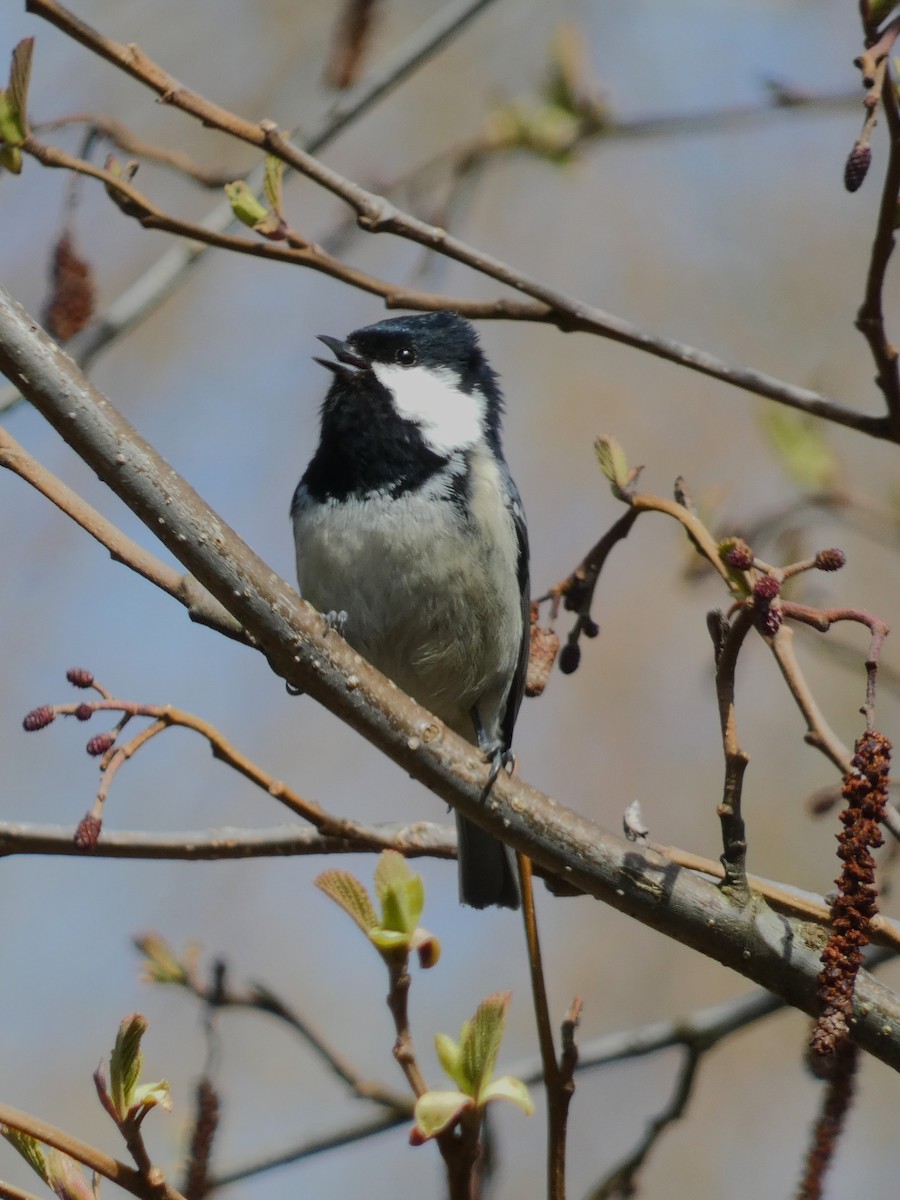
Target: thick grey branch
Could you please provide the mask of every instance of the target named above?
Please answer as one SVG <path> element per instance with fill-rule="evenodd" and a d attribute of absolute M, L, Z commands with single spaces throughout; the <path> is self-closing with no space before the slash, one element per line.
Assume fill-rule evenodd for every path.
<path fill-rule="evenodd" d="M 366 663 L 244 543 L 137 433 L 4 289 L 0 287 L 0 368 L 77 452 L 239 622 L 279 676 L 305 690 L 461 813 L 589 894 L 730 967 L 806 1011 L 814 1012 L 822 930 L 775 913 L 759 900 L 737 909 L 713 882 L 699 878 L 654 851 L 611 834 L 520 781 L 500 776 L 486 802 L 481 799 L 488 771 L 474 747 L 452 733 Z M 868 1051 L 900 1070 L 900 997 L 863 972 L 856 988 L 853 1037 Z"/>

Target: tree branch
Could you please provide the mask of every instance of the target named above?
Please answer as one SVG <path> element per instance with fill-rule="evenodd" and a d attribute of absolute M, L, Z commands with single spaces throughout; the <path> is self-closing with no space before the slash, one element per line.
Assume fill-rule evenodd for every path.
<path fill-rule="evenodd" d="M 649 848 L 615 837 L 518 780 L 500 776 L 486 800 L 482 800 L 488 772 L 476 749 L 399 691 L 329 629 L 324 621 L 263 563 L 142 438 L 0 286 L 0 368 L 66 440 L 248 632 L 278 675 L 304 690 L 373 743 L 401 767 L 472 821 L 586 892 L 736 970 L 809 1012 L 815 1010 L 821 934 L 815 927 L 774 913 L 759 900 L 738 910 L 714 884 L 690 874 Z M 863 975 L 856 989 L 853 1033 L 862 1047 L 900 1070 L 900 996 Z"/>
<path fill-rule="evenodd" d="M 6 431 L 0 428 L 0 467 L 7 468 L 29 483 L 108 550 L 112 559 L 125 565 L 176 599 L 185 606 L 192 620 L 210 627 L 236 640 L 246 641 L 243 631 L 222 605 L 206 592 L 191 576 L 181 574 L 133 541 L 35 459 Z"/>
<path fill-rule="evenodd" d="M 541 308 L 519 319 L 548 321 L 567 332 L 587 332 L 608 338 L 804 412 L 886 440 L 900 440 L 889 416 L 862 414 L 807 389 L 796 387 L 759 371 L 729 364 L 713 355 L 676 340 L 647 333 L 634 324 L 548 286 L 512 266 L 397 208 L 385 199 L 348 180 L 281 135 L 273 121 L 250 122 L 188 90 L 134 45 L 124 45 L 94 30 L 55 0 L 28 0 L 25 7 L 156 92 L 160 99 L 213 127 L 278 158 L 348 204 L 355 211 L 360 228 L 373 233 L 388 232 L 437 252 L 536 300 Z"/>
<path fill-rule="evenodd" d="M 142 1200 L 184 1200 L 183 1196 L 170 1184 L 166 1182 L 158 1168 L 154 1168 L 152 1181 L 140 1172 L 84 1142 L 42 1120 L 6 1104 L 0 1102 L 0 1123 L 24 1133 L 47 1145 L 52 1146 Z"/>

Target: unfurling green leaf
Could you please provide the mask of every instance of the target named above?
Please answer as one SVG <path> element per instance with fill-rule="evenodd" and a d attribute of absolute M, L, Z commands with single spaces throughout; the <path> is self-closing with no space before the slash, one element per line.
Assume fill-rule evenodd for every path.
<path fill-rule="evenodd" d="M 288 228 L 281 213 L 281 180 L 284 164 L 270 155 L 267 159 L 264 186 L 264 193 L 271 207 L 266 207 L 243 180 L 224 185 L 235 218 L 270 240 L 284 240 Z"/>
<path fill-rule="evenodd" d="M 343 909 L 367 935 L 379 924 L 378 917 L 370 898 L 364 886 L 351 873 L 337 869 L 332 869 L 324 872 L 315 879 L 315 885 Z"/>
<path fill-rule="evenodd" d="M 456 1083 L 460 1090 L 469 1095 L 473 1094 L 474 1090 L 472 1081 L 466 1074 L 461 1045 L 445 1034 L 439 1032 L 435 1037 L 435 1046 L 439 1061 L 447 1076 Z"/>
<path fill-rule="evenodd" d="M 504 1099 L 516 1104 L 528 1117 L 534 1113 L 534 1105 L 527 1087 L 522 1081 L 510 1076 L 503 1076 L 489 1083 L 482 1093 L 480 1098 L 482 1105 L 494 1100 Z"/>
<path fill-rule="evenodd" d="M 172 1102 L 170 1088 L 167 1081 L 162 1080 L 155 1083 L 141 1085 L 135 1088 L 132 1099 L 132 1110 L 142 1116 L 153 1107 L 158 1107 L 167 1112 L 172 1110 Z"/>
<path fill-rule="evenodd" d="M 225 185 L 225 190 L 235 217 L 241 222 L 249 227 L 254 228 L 269 216 L 269 211 L 260 201 L 244 180 Z"/>
<path fill-rule="evenodd" d="M 417 929 L 424 906 L 424 886 L 421 876 L 413 872 L 402 855 L 395 851 L 386 850 L 379 857 L 374 878 L 376 892 L 382 907 L 382 918 L 380 923 L 384 929 L 402 933 L 410 940 Z"/>
<path fill-rule="evenodd" d="M 511 997 L 509 992 L 489 996 L 480 1004 L 472 1020 L 464 1022 L 458 1043 L 444 1033 L 435 1036 L 436 1051 L 443 1070 L 460 1091 L 429 1091 L 419 1098 L 415 1108 L 416 1124 L 411 1134 L 411 1142 L 417 1144 L 444 1131 L 457 1121 L 467 1107 L 473 1106 L 479 1111 L 492 1101 L 502 1099 L 513 1102 L 529 1116 L 533 1111 L 533 1104 L 525 1084 L 509 1075 L 492 1081 Z"/>
<path fill-rule="evenodd" d="M 282 214 L 282 184 L 285 165 L 282 160 L 272 155 L 267 155 L 265 163 L 264 182 L 264 193 L 270 208 L 281 217 Z"/>
<path fill-rule="evenodd" d="M 453 1125 L 467 1108 L 471 1108 L 473 1104 L 472 1098 L 458 1091 L 428 1091 L 417 1099 L 414 1110 L 415 1124 L 410 1136 L 412 1144 L 419 1144 L 441 1133 Z"/>
<path fill-rule="evenodd" d="M 613 436 L 605 435 L 595 439 L 595 451 L 601 470 L 610 483 L 614 496 L 619 499 L 627 499 L 627 490 L 635 474 L 630 471 L 625 453 L 619 442 Z"/>
<path fill-rule="evenodd" d="M 401 932 L 377 926 L 368 931 L 369 938 L 378 949 L 391 952 L 399 950 L 409 949 L 409 939 L 407 935 Z"/>
<path fill-rule="evenodd" d="M 822 433 L 819 425 L 809 414 L 797 413 L 771 406 L 763 411 L 763 427 L 785 470 L 798 485 L 805 488 L 825 489 L 834 483 L 838 473 L 838 463 L 835 455 Z"/>
<path fill-rule="evenodd" d="M 5 91 L 0 91 L 0 165 L 14 174 L 21 173 L 22 157 L 19 148 L 28 135 L 27 102 L 34 38 L 30 37 L 20 41 L 13 50 L 8 84 Z"/>
<path fill-rule="evenodd" d="M 133 1013 L 121 1022 L 110 1060 L 110 1098 L 120 1121 L 128 1118 L 143 1067 L 143 1058 L 140 1048 L 140 1042 L 147 1028 L 147 1021 L 141 1014 Z"/>
<path fill-rule="evenodd" d="M 504 1032 L 506 1017 L 511 999 L 511 993 L 507 992 L 491 995 L 481 1002 L 473 1019 L 465 1024 L 461 1033 L 460 1044 L 465 1075 L 472 1083 L 475 1098 L 480 1100 L 481 1089 L 489 1082 L 494 1070 Z"/>
<path fill-rule="evenodd" d="M 139 936 L 134 939 L 134 944 L 144 957 L 144 979 L 152 983 L 185 985 L 190 982 L 198 949 L 193 945 L 186 950 L 183 959 L 179 959 L 167 941 L 153 931 Z"/>
<path fill-rule="evenodd" d="M 44 1182 L 47 1182 L 47 1168 L 46 1157 L 43 1145 L 33 1137 L 20 1131 L 0 1124 L 0 1136 L 12 1145 Z"/>

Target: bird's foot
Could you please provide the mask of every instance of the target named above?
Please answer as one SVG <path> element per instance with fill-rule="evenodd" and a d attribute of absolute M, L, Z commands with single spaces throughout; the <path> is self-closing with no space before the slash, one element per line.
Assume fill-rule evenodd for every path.
<path fill-rule="evenodd" d="M 332 610 L 322 614 L 327 628 L 326 632 L 335 631 L 339 636 L 343 636 L 348 616 L 345 610 Z"/>

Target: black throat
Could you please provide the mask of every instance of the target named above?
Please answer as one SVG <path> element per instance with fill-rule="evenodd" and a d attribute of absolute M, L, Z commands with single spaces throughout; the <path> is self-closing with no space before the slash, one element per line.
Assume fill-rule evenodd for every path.
<path fill-rule="evenodd" d="M 447 463 L 447 459 L 428 448 L 415 424 L 398 416 L 387 391 L 370 373 L 354 377 L 336 377 L 322 407 L 319 445 L 300 483 L 314 501 L 343 500 L 383 490 L 394 497 L 420 487 Z"/>

